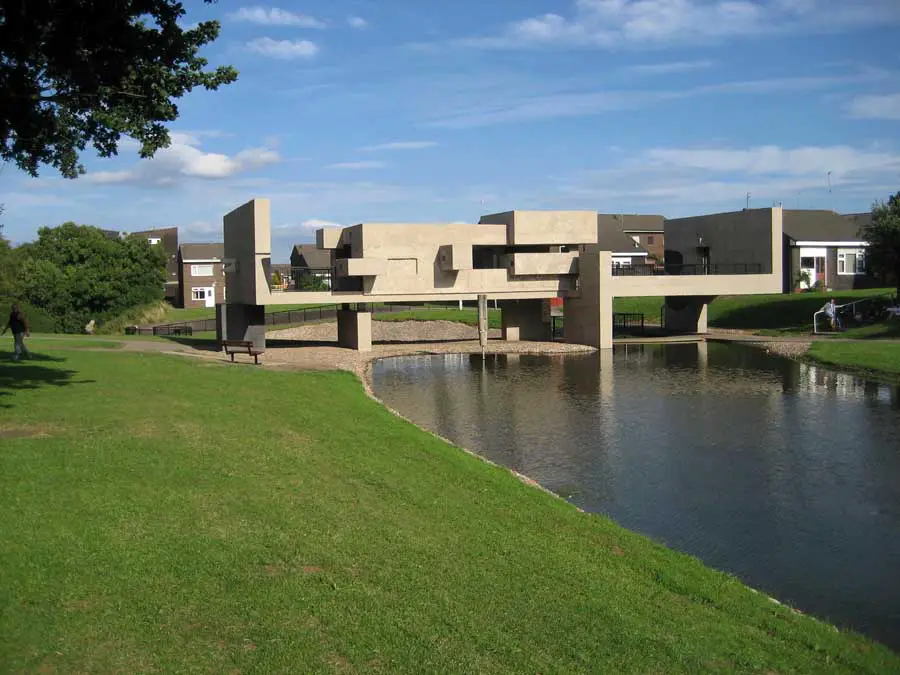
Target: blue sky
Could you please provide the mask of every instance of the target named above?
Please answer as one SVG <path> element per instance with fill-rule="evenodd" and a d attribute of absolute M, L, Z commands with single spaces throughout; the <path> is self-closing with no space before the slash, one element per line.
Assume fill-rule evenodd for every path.
<path fill-rule="evenodd" d="M 221 38 L 204 53 L 212 64 L 230 63 L 240 71 L 239 82 L 215 92 L 196 92 L 182 100 L 171 146 L 151 160 L 138 161 L 135 145 L 127 140 L 114 160 L 84 155 L 87 175 L 68 181 L 46 167 L 35 180 L 7 165 L 0 174 L 4 234 L 17 243 L 33 238 L 38 227 L 68 220 L 122 230 L 179 225 L 181 241 L 220 241 L 223 214 L 255 196 L 272 199 L 273 259 L 286 260 L 291 242 L 310 241 L 319 224 L 371 221 L 418 222 L 471 222 L 483 213 L 513 209 L 564 208 L 680 216 L 743 208 L 749 191 L 752 205 L 861 211 L 900 188 L 900 1 L 887 0 L 522 0 L 489 3 L 461 0 L 451 3 L 380 0 L 281 2 L 275 5 L 223 0 L 214 5 L 188 0 L 184 24 L 215 18 L 222 22 Z"/>

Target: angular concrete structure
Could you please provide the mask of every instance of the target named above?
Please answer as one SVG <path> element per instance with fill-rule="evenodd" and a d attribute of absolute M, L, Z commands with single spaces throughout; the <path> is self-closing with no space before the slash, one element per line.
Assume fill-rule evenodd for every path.
<path fill-rule="evenodd" d="M 706 332 L 706 307 L 714 296 L 780 292 L 782 281 L 782 212 L 781 208 L 751 210 L 667 221 L 665 225 L 666 264 L 614 266 L 610 250 L 603 248 L 596 211 L 513 211 L 485 216 L 476 224 L 416 224 L 364 223 L 344 228 L 325 228 L 316 232 L 317 247 L 331 252 L 332 273 L 327 290 L 273 289 L 270 285 L 270 227 L 268 199 L 256 199 L 225 215 L 224 228 L 227 298 L 225 321 L 228 337 L 242 332 L 258 342 L 260 308 L 268 304 L 344 304 L 338 318 L 340 343 L 352 349 L 371 350 L 371 316 L 364 306 L 369 303 L 475 300 L 481 294 L 499 302 L 503 310 L 503 332 L 506 340 L 548 339 L 551 330 L 541 300 L 564 298 L 566 340 L 606 348 L 612 347 L 613 297 L 666 296 L 666 326 L 674 330 Z"/>

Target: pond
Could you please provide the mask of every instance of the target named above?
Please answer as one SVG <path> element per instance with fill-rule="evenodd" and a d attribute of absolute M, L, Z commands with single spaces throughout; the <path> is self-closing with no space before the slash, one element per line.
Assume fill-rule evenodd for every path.
<path fill-rule="evenodd" d="M 614 350 L 589 355 L 451 355 L 400 357 L 377 361 L 373 371 L 374 390 L 381 399 L 416 423 L 490 459 L 521 472 L 585 510 L 609 515 L 618 523 L 699 558 L 804 611 L 857 630 L 900 650 L 900 389 L 769 355 L 752 347 L 703 343 L 617 346 Z"/>

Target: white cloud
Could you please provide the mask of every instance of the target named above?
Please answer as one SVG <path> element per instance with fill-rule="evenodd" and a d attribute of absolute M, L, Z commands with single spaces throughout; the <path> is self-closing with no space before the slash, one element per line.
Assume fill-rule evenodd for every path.
<path fill-rule="evenodd" d="M 89 183 L 106 184 L 132 183 L 156 186 L 167 186 L 189 177 L 214 180 L 226 178 L 279 162 L 281 158 L 276 151 L 264 147 L 250 148 L 241 151 L 232 156 L 202 151 L 199 147 L 201 142 L 194 136 L 177 132 L 171 134 L 171 143 L 169 147 L 159 150 L 153 158 L 141 161 L 131 168 L 122 170 L 89 172 L 78 180 Z"/>
<path fill-rule="evenodd" d="M 786 149 L 775 146 L 762 146 L 746 149 L 681 149 L 659 148 L 646 151 L 643 156 L 650 166 L 674 167 L 703 170 L 718 173 L 730 173 L 739 172 L 752 175 L 767 174 L 823 176 L 830 171 L 837 177 L 868 171 L 889 170 L 900 167 L 900 156 L 888 153 L 863 151 L 847 146 L 807 147 Z"/>
<path fill-rule="evenodd" d="M 378 151 L 405 150 L 415 150 L 432 148 L 438 145 L 435 141 L 402 141 L 400 142 L 391 142 L 361 147 L 360 150 L 369 152 Z"/>
<path fill-rule="evenodd" d="M 348 25 L 356 29 L 363 29 L 368 27 L 368 21 L 361 17 L 357 16 L 352 16 L 347 19 Z"/>
<path fill-rule="evenodd" d="M 744 206 L 747 192 L 751 193 L 751 206 L 768 206 L 781 202 L 787 208 L 831 208 L 835 199 L 867 204 L 882 197 L 900 169 L 900 154 L 857 149 L 847 146 L 783 148 L 774 145 L 741 149 L 729 148 L 659 148 L 646 151 L 617 167 L 584 173 L 575 178 L 560 181 L 558 202 L 570 208 L 596 208 L 600 210 L 658 210 L 670 216 L 690 215 L 724 209 L 735 210 Z M 833 194 L 826 191 L 826 175 L 830 170 L 832 174 Z"/>
<path fill-rule="evenodd" d="M 309 58 L 316 55 L 320 49 L 314 42 L 307 40 L 277 40 L 267 37 L 261 37 L 247 43 L 245 48 L 254 53 L 268 57 L 285 60 L 304 58 Z"/>
<path fill-rule="evenodd" d="M 378 169 L 386 167 L 386 163 L 379 161 L 356 161 L 352 162 L 341 162 L 328 165 L 327 168 L 333 169 L 354 170 Z"/>
<path fill-rule="evenodd" d="M 238 11 L 228 14 L 227 18 L 233 21 L 252 23 L 260 25 L 279 26 L 290 26 L 310 28 L 325 28 L 325 23 L 310 16 L 295 13 L 278 8 L 266 8 L 258 7 L 242 7 Z"/>
<path fill-rule="evenodd" d="M 878 95 L 864 95 L 855 97 L 850 103 L 848 110 L 849 115 L 854 118 L 865 119 L 900 120 L 900 93 L 896 94 Z"/>
<path fill-rule="evenodd" d="M 552 13 L 526 18 L 511 24 L 497 37 L 478 38 L 465 41 L 468 45 L 487 48 L 517 48 L 552 45 L 590 47 L 609 49 L 644 48 L 673 44 L 693 44 L 735 37 L 797 32 L 843 31 L 860 25 L 877 25 L 900 20 L 900 5 L 894 0 L 856 0 L 852 3 L 840 0 L 576 0 L 567 16 Z"/>
<path fill-rule="evenodd" d="M 536 86 L 532 83 L 493 84 L 494 96 L 483 97 L 477 84 L 467 89 L 460 84 L 459 96 L 428 96 L 424 100 L 440 101 L 440 105 L 435 107 L 435 116 L 424 121 L 432 127 L 466 128 L 525 121 L 593 115 L 609 112 L 633 110 L 670 101 L 717 94 L 750 95 L 821 90 L 885 78 L 881 72 L 857 72 L 852 74 L 827 76 L 787 77 L 742 81 L 722 82 L 669 90 L 661 89 L 579 90 L 578 84 L 562 83 L 557 86 Z"/>
<path fill-rule="evenodd" d="M 623 68 L 623 73 L 634 75 L 647 75 L 649 76 L 685 73 L 708 69 L 713 66 L 713 62 L 708 60 L 698 60 L 696 61 L 682 61 L 658 63 L 646 64 L 636 64 Z"/>

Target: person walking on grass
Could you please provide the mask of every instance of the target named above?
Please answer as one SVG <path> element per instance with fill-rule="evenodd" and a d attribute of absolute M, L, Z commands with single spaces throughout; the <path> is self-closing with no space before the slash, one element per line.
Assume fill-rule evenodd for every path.
<path fill-rule="evenodd" d="M 30 354 L 24 343 L 25 337 L 30 337 L 30 331 L 27 317 L 17 304 L 13 304 L 7 325 L 0 334 L 1 335 L 5 334 L 10 329 L 14 338 L 14 355 L 13 360 L 18 361 L 23 354 L 26 358 L 30 358 Z"/>

